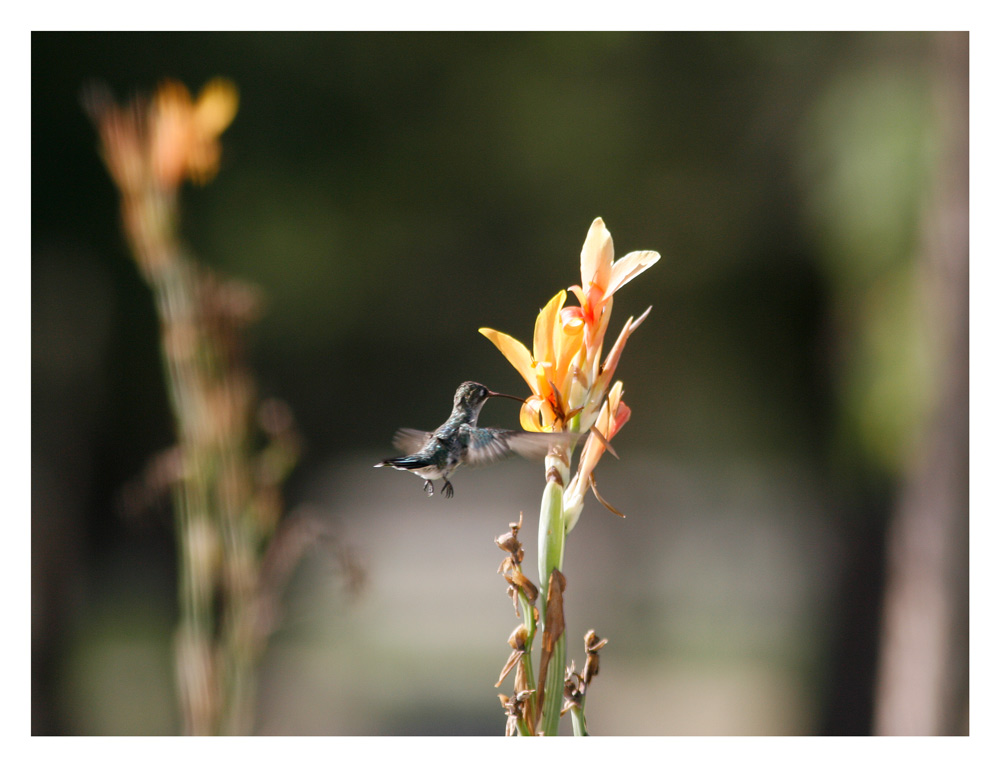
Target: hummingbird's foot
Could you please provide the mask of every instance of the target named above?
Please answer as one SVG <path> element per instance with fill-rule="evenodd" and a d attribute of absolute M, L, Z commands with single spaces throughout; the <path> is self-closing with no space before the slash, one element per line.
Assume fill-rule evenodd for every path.
<path fill-rule="evenodd" d="M 445 498 L 452 498 L 454 494 L 454 490 L 452 484 L 445 478 L 442 492 Z"/>
<path fill-rule="evenodd" d="M 431 480 L 426 480 L 423 488 L 428 497 L 434 496 L 434 489 L 433 484 Z"/>

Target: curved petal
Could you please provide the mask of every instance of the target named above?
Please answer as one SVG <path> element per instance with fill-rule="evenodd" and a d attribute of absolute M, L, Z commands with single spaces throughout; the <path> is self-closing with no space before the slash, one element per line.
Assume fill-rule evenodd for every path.
<path fill-rule="evenodd" d="M 610 424 L 610 433 L 609 438 L 614 437 L 631 417 L 631 409 L 623 402 L 619 402 L 613 423 Z"/>
<path fill-rule="evenodd" d="M 609 296 L 661 259 L 659 253 L 652 251 L 635 251 L 628 254 L 614 263 L 611 268 L 610 278 L 606 288 L 606 295 Z"/>
<path fill-rule="evenodd" d="M 583 310 L 580 306 L 570 306 L 560 309 L 560 321 L 567 333 L 572 333 L 579 332 L 585 322 Z"/>
<path fill-rule="evenodd" d="M 523 429 L 534 432 L 552 431 L 552 426 L 555 420 L 555 414 L 547 401 L 539 396 L 532 396 L 526 400 L 520 411 L 520 422 Z"/>
<path fill-rule="evenodd" d="M 592 223 L 581 252 L 581 269 L 582 287 L 585 292 L 591 284 L 597 285 L 604 289 L 611 277 L 612 264 L 614 256 L 613 241 L 602 219 L 598 217 Z"/>
<path fill-rule="evenodd" d="M 533 349 L 534 359 L 539 362 L 555 362 L 555 344 L 554 334 L 556 330 L 558 317 L 566 299 L 566 290 L 560 290 L 546 305 L 538 314 L 534 328 Z"/>
<path fill-rule="evenodd" d="M 501 352 L 524 379 L 532 391 L 536 391 L 536 376 L 531 356 L 525 346 L 509 335 L 489 328 L 480 328 L 479 332 L 491 341 Z"/>
<path fill-rule="evenodd" d="M 630 418 L 632 410 L 622 401 L 623 389 L 623 381 L 617 381 L 608 393 L 606 407 L 602 409 L 597 426 L 608 440 L 612 439 Z"/>

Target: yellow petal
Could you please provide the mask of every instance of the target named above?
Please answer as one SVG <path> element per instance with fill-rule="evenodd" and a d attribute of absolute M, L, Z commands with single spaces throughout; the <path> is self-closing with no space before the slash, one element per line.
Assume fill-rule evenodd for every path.
<path fill-rule="evenodd" d="M 548 432 L 552 431 L 555 416 L 548 402 L 540 397 L 532 396 L 527 399 L 520 411 L 520 421 L 522 428 L 527 431 L 538 432 L 543 431 Z"/>
<path fill-rule="evenodd" d="M 536 386 L 536 375 L 533 368 L 531 356 L 525 346 L 511 336 L 489 328 L 480 328 L 479 332 L 489 339 L 501 352 L 513 366 L 526 382 L 531 389 L 537 393 Z"/>
<path fill-rule="evenodd" d="M 602 219 L 598 216 L 592 223 L 581 252 L 581 268 L 582 288 L 585 293 L 591 284 L 599 286 L 603 291 L 610 280 L 614 254 L 612 238 L 606 228 Z"/>
<path fill-rule="evenodd" d="M 611 268 L 611 275 L 605 291 L 605 296 L 610 296 L 628 282 L 653 265 L 660 259 L 660 255 L 654 251 L 636 251 L 628 254 L 614 263 Z"/>
<path fill-rule="evenodd" d="M 555 345 L 553 336 L 555 331 L 559 314 L 566 299 L 566 290 L 561 290 L 553 297 L 539 313 L 536 319 L 533 345 L 534 359 L 538 362 L 555 362 Z"/>
<path fill-rule="evenodd" d="M 238 107 L 238 92 L 236 86 L 229 80 L 222 78 L 214 78 L 205 85 L 199 94 L 195 108 L 195 118 L 205 138 L 214 138 L 221 134 L 229 125 L 235 117 Z"/>
<path fill-rule="evenodd" d="M 562 330 L 558 335 L 556 353 L 556 375 L 554 380 L 564 394 L 568 393 L 567 381 L 572 370 L 573 362 L 583 345 L 584 337 L 582 321 L 574 320 L 571 324 L 562 326 Z"/>

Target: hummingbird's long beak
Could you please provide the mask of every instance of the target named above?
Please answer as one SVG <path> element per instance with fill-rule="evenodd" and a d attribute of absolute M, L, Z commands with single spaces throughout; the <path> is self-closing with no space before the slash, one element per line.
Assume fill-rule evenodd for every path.
<path fill-rule="evenodd" d="M 497 392 L 488 391 L 488 397 L 502 397 L 512 399 L 524 403 L 526 399 L 511 395 L 505 394 Z"/>

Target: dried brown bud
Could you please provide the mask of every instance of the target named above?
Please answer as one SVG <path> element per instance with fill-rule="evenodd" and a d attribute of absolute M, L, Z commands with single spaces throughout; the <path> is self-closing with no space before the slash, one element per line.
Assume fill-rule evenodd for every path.
<path fill-rule="evenodd" d="M 518 523 L 510 523 L 510 532 L 503 534 L 494 540 L 498 547 L 502 550 L 507 552 L 511 555 L 509 559 L 518 566 L 523 561 L 524 555 L 523 548 L 517 537 L 520 530 L 523 519 L 523 512 L 521 512 Z"/>
<path fill-rule="evenodd" d="M 538 588 L 519 570 L 515 570 L 510 572 L 504 573 L 504 576 L 510 585 L 523 591 L 524 595 L 528 602 L 533 604 L 537 598 L 538 594 Z"/>
<path fill-rule="evenodd" d="M 526 650 L 527 636 L 527 629 L 522 623 L 513 631 L 508 640 L 508 643 L 513 650 L 501 672 L 495 687 L 499 687 L 510 672 L 522 657 Z"/>
<path fill-rule="evenodd" d="M 505 533 L 494 540 L 498 547 L 502 550 L 507 552 L 520 563 L 523 558 L 523 548 L 517 537 L 517 533 Z"/>
<path fill-rule="evenodd" d="M 498 694 L 498 697 L 507 715 L 507 720 L 505 734 L 507 736 L 513 736 L 517 734 L 517 723 L 523 719 L 523 709 L 524 703 L 534 691 L 532 690 L 519 691 L 513 698 L 503 694 Z"/>
<path fill-rule="evenodd" d="M 582 704 L 585 691 L 580 675 L 575 670 L 575 665 L 572 661 L 566 671 L 564 689 L 565 702 L 561 713 L 564 713 L 571 708 Z"/>
<path fill-rule="evenodd" d="M 599 672 L 599 657 L 598 652 L 607 644 L 608 640 L 599 638 L 593 630 L 589 630 L 586 634 L 584 639 L 587 658 L 582 679 L 585 688 L 590 682 Z"/>
<path fill-rule="evenodd" d="M 512 633 L 508 639 L 508 643 L 513 649 L 523 651 L 525 650 L 527 641 L 527 629 L 525 625 L 521 623 Z"/>
<path fill-rule="evenodd" d="M 546 482 L 553 482 L 561 486 L 563 485 L 562 475 L 560 473 L 557 468 L 553 466 L 548 469 L 546 473 Z"/>

